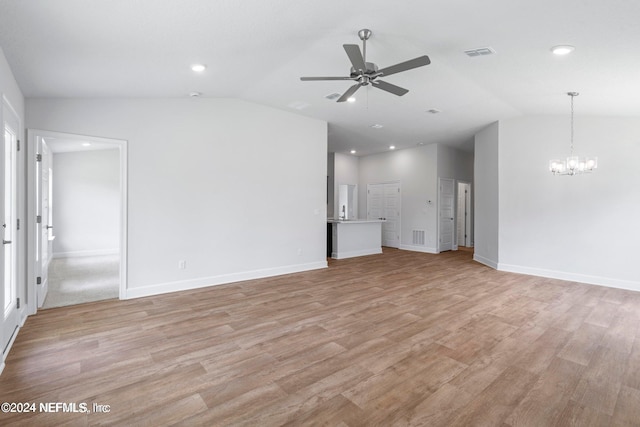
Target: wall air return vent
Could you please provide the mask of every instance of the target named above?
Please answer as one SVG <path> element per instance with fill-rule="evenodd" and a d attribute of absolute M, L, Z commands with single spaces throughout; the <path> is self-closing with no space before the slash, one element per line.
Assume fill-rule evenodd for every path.
<path fill-rule="evenodd" d="M 426 234 L 425 230 L 412 230 L 412 237 L 413 235 L 412 243 L 413 245 L 424 246 L 425 244 L 425 234 Z"/>
<path fill-rule="evenodd" d="M 495 54 L 495 50 L 490 47 L 484 47 L 480 48 L 472 49 L 464 51 L 465 54 L 470 57 L 474 57 L 490 55 Z"/>

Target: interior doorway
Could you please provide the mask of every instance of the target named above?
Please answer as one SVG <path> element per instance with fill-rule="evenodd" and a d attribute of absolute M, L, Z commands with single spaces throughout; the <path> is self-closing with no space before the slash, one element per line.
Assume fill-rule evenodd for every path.
<path fill-rule="evenodd" d="M 471 225 L 471 184 L 464 182 L 458 182 L 457 190 L 456 225 L 457 245 L 460 247 L 471 247 L 472 230 Z"/>
<path fill-rule="evenodd" d="M 439 178 L 439 185 L 438 212 L 438 252 L 448 251 L 457 249 L 454 238 L 455 234 L 454 219 L 455 221 L 455 180 L 446 178 Z"/>
<path fill-rule="evenodd" d="M 29 184 L 35 197 L 29 199 L 28 208 L 36 219 L 30 226 L 35 237 L 29 247 L 30 292 L 37 301 L 36 307 L 29 307 L 32 314 L 39 308 L 48 308 L 124 296 L 126 287 L 127 173 L 127 141 L 29 129 L 28 134 L 30 152 L 34 161 L 29 163 Z"/>

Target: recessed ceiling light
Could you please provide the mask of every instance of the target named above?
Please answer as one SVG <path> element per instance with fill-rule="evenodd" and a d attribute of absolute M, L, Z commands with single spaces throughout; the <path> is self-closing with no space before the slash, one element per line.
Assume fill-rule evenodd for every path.
<path fill-rule="evenodd" d="M 195 72 L 202 72 L 206 69 L 206 65 L 202 64 L 193 64 L 191 67 L 191 69 Z"/>
<path fill-rule="evenodd" d="M 551 50 L 553 54 L 561 56 L 566 55 L 574 51 L 576 47 L 569 45 L 557 45 L 559 46 L 554 46 Z"/>
<path fill-rule="evenodd" d="M 379 124 L 374 124 L 370 126 L 375 129 L 379 129 L 383 128 L 383 125 Z"/>
<path fill-rule="evenodd" d="M 431 109 L 427 110 L 428 113 L 433 114 L 437 114 L 441 112 L 442 111 L 434 108 Z"/>
<path fill-rule="evenodd" d="M 200 92 L 193 91 L 195 92 L 190 92 L 189 96 L 192 97 L 198 97 L 202 95 L 202 93 Z"/>
<path fill-rule="evenodd" d="M 352 154 L 356 154 L 356 150 L 351 150 L 350 153 Z"/>
<path fill-rule="evenodd" d="M 91 146 L 91 144 L 87 142 L 85 142 L 81 144 L 83 145 L 81 146 L 87 147 Z"/>
<path fill-rule="evenodd" d="M 397 148 L 393 145 L 392 145 L 388 148 L 391 150 L 395 150 Z"/>
<path fill-rule="evenodd" d="M 349 97 L 348 99 L 347 97 L 347 102 L 352 103 L 354 103 L 356 100 L 357 99 L 353 97 Z"/>

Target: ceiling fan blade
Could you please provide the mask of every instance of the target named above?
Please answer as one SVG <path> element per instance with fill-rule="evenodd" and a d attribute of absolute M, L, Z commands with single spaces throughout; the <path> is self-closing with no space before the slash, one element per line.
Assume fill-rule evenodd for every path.
<path fill-rule="evenodd" d="M 352 86 L 335 102 L 345 102 L 349 98 L 358 90 L 361 85 L 359 83 L 357 84 Z"/>
<path fill-rule="evenodd" d="M 375 81 L 371 83 L 378 88 L 396 95 L 401 96 L 409 92 L 410 91 L 406 89 L 386 82 L 378 80 Z"/>
<path fill-rule="evenodd" d="M 378 70 L 378 73 L 383 76 L 387 76 L 404 71 L 423 66 L 430 64 L 431 62 L 428 56 L 426 55 L 407 61 L 400 63 Z"/>
<path fill-rule="evenodd" d="M 360 70 L 364 72 L 366 68 L 365 62 L 359 46 L 354 44 L 344 44 L 343 46 L 349 58 L 352 65 L 356 72 Z"/>
<path fill-rule="evenodd" d="M 300 77 L 300 80 L 305 81 L 315 81 L 334 80 L 355 80 L 355 78 L 349 77 Z"/>

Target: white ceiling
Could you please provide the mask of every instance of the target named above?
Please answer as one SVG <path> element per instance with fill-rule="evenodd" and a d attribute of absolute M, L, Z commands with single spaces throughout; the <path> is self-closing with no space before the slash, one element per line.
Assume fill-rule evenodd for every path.
<path fill-rule="evenodd" d="M 391 143 L 401 149 L 421 143 L 445 143 L 471 150 L 474 133 L 491 122 L 520 115 L 569 113 L 568 91 L 578 91 L 576 115 L 640 116 L 640 24 L 640 3 L 636 0 L 412 0 L 396 1 L 369 0 L 361 2 L 298 0 L 0 0 L 0 44 L 26 97 L 187 97 L 191 91 L 203 92 L 202 96 L 238 98 L 329 121 L 329 151 L 347 152 L 355 148 L 362 155 L 386 150 Z M 427 54 L 432 64 L 389 77 L 384 80 L 411 90 L 401 98 L 378 89 L 362 88 L 356 94 L 356 103 L 337 103 L 323 98 L 327 94 L 346 91 L 352 81 L 300 82 L 299 76 L 347 76 L 350 66 L 342 44 L 361 44 L 356 32 L 364 27 L 374 31 L 367 45 L 367 60 L 383 67 Z M 560 44 L 574 44 L 576 51 L 565 58 L 551 55 L 550 47 Z M 469 59 L 462 51 L 489 45 L 497 54 Z M 200 76 L 190 70 L 190 64 L 201 62 L 209 67 Z M 438 115 L 425 112 L 431 108 L 442 110 Z M 384 125 L 381 130 L 369 127 L 377 123 Z"/>

